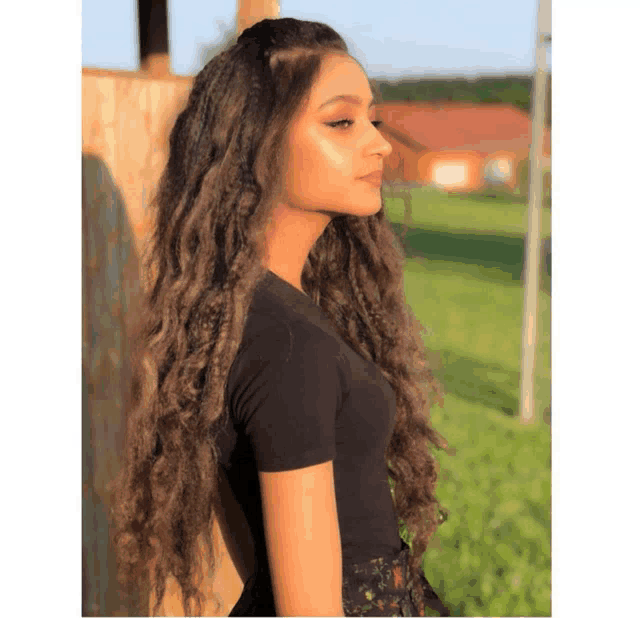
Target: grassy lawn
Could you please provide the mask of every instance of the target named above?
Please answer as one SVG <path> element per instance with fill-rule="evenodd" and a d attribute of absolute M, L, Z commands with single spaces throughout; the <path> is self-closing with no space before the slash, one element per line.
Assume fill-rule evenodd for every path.
<path fill-rule="evenodd" d="M 424 342 L 432 352 L 432 362 L 446 390 L 445 406 L 432 409 L 433 424 L 448 440 L 456 455 L 438 454 L 442 474 L 437 495 L 450 514 L 424 555 L 425 574 L 456 616 L 550 616 L 551 568 L 550 537 L 551 533 L 550 368 L 550 273 L 543 267 L 540 290 L 535 400 L 536 424 L 522 427 L 518 419 L 520 338 L 523 296 L 521 274 L 523 257 L 522 226 L 502 213 L 512 207 L 507 204 L 499 207 L 440 195 L 432 203 L 424 193 L 413 201 L 413 215 L 418 224 L 411 227 L 405 239 L 408 258 L 405 268 L 406 298 L 420 320 L 430 331 Z M 401 233 L 402 210 L 388 211 L 397 233 Z M 463 215 L 477 207 L 475 219 L 463 220 Z M 481 233 L 474 232 L 473 225 L 480 225 Z"/>
<path fill-rule="evenodd" d="M 508 201 L 502 196 L 492 198 L 475 196 L 472 198 L 446 194 L 426 187 L 412 190 L 412 212 L 413 228 L 425 228 L 430 230 L 455 231 L 471 230 L 475 234 L 496 234 L 504 236 L 523 237 L 527 227 L 527 203 Z M 390 218 L 399 223 L 403 221 L 404 213 L 404 204 L 400 197 L 388 197 L 385 201 Z M 544 239 L 551 235 L 551 214 L 549 209 L 543 209 L 542 213 L 541 234 Z M 394 195 L 387 191 L 385 195 Z"/>
<path fill-rule="evenodd" d="M 434 425 L 444 434 L 457 452 L 455 456 L 438 455 L 442 473 L 437 496 L 450 512 L 448 520 L 441 525 L 423 558 L 423 565 L 426 576 L 451 609 L 454 616 L 550 616 L 551 574 L 550 536 L 551 532 L 550 498 L 551 492 L 550 429 L 545 425 L 521 426 L 518 421 L 489 406 L 448 395 L 443 409 L 436 407 L 432 415 Z"/>

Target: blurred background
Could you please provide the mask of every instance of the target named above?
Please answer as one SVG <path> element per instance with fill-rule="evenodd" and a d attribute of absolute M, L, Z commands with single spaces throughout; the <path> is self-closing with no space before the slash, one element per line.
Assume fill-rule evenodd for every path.
<path fill-rule="evenodd" d="M 140 293 L 140 257 L 149 230 L 147 202 L 166 160 L 168 134 L 187 96 L 193 76 L 246 27 L 265 17 L 291 17 L 326 22 L 342 35 L 379 90 L 382 100 L 375 113 L 385 122 L 380 129 L 394 150 L 386 165 L 383 195 L 388 216 L 406 251 L 405 280 L 407 300 L 428 331 L 425 340 L 434 367 L 446 390 L 445 405 L 432 410 L 433 424 L 451 443 L 450 453 L 438 454 L 442 474 L 437 496 L 450 512 L 424 555 L 424 573 L 455 616 L 551 616 L 551 25 L 550 2 L 502 0 L 489 4 L 468 0 L 443 2 L 398 0 L 395 4 L 325 1 L 320 5 L 299 0 L 182 1 L 116 0 L 106 3 L 82 1 L 83 412 L 83 616 L 130 615 L 136 600 L 124 599 L 114 586 L 115 566 L 108 539 L 108 483 L 117 471 L 123 435 L 128 377 L 128 333 Z M 532 371 L 531 410 L 523 414 L 523 370 Z M 525 325 L 533 314 L 536 324 L 526 357 Z M 541 189 L 532 190 L 532 169 Z"/>

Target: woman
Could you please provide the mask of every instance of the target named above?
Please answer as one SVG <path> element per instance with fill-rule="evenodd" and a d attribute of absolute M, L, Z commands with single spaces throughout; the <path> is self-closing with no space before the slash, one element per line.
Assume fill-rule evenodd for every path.
<path fill-rule="evenodd" d="M 150 572 L 152 613 L 160 611 L 169 577 L 178 584 L 184 613 L 201 615 L 211 594 L 204 592 L 231 557 L 242 585 L 231 601 L 216 593 L 216 611 L 231 608 L 230 615 L 424 615 L 425 603 L 449 615 L 431 591 L 419 565 L 440 516 L 435 492 L 437 465 L 427 443 L 443 448 L 447 442 L 428 424 L 429 390 L 442 395 L 428 367 L 419 323 L 406 304 L 403 291 L 403 254 L 382 208 L 379 173 L 392 149 L 376 128 L 370 82 L 337 33 L 324 24 L 288 19 L 264 20 L 244 31 L 235 44 L 210 61 L 195 79 L 189 100 L 171 132 L 169 159 L 155 198 L 156 218 L 152 247 L 147 262 L 150 278 L 140 330 L 124 465 L 116 484 L 115 537 L 123 584 L 139 585 Z M 404 521 L 412 538 L 412 553 L 398 534 L 398 517 Z M 214 552 L 214 540 L 222 538 L 224 549 Z"/>

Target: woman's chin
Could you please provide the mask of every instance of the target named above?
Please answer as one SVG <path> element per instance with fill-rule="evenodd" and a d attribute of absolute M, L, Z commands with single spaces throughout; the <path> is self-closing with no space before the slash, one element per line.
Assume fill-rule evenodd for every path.
<path fill-rule="evenodd" d="M 331 214 L 332 218 L 339 216 L 347 216 L 345 215 L 364 217 L 373 215 L 377 213 L 381 210 L 383 205 L 379 190 L 377 191 L 371 191 L 371 195 L 354 195 L 352 199 L 347 203 L 336 205 L 332 208 L 325 211 Z"/>

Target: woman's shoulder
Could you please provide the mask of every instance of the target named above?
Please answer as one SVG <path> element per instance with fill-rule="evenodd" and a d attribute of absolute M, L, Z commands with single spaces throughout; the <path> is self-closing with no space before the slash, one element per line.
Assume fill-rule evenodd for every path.
<path fill-rule="evenodd" d="M 245 324 L 242 343 L 244 347 L 252 343 L 272 344 L 279 348 L 286 344 L 291 345 L 298 343 L 304 345 L 310 342 L 315 345 L 330 345 L 334 338 L 324 322 L 326 321 L 319 308 L 311 302 L 292 305 L 269 289 L 263 294 L 262 290 L 254 298 L 249 308 Z"/>
<path fill-rule="evenodd" d="M 268 311 L 260 311 L 254 313 L 248 318 L 242 343 L 240 349 L 244 355 L 275 358 L 285 362 L 315 362 L 319 360 L 323 362 L 329 359 L 340 360 L 342 356 L 342 351 L 338 340 L 324 328 L 314 322 L 299 316 L 286 313 L 276 313 Z"/>

